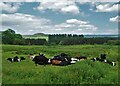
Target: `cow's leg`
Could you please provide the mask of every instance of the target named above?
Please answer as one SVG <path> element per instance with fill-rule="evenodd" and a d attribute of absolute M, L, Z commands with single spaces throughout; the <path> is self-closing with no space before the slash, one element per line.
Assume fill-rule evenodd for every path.
<path fill-rule="evenodd" d="M 37 66 L 37 63 L 35 63 L 35 66 Z"/>

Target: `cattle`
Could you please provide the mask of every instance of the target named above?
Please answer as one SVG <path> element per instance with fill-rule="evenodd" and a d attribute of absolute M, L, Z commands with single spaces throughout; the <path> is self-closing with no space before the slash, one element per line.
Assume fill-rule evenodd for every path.
<path fill-rule="evenodd" d="M 71 61 L 81 61 L 79 59 L 75 58 L 71 58 Z"/>
<path fill-rule="evenodd" d="M 116 62 L 107 60 L 104 60 L 103 62 L 111 65 L 114 66 L 116 65 Z"/>
<path fill-rule="evenodd" d="M 71 61 L 71 57 L 64 53 L 59 54 L 61 55 L 57 55 L 52 58 L 52 60 L 56 60 L 63 61 Z"/>
<path fill-rule="evenodd" d="M 88 58 L 85 56 L 81 56 L 77 57 L 74 57 L 80 60 L 83 60 L 84 58 L 84 60 Z"/>
<path fill-rule="evenodd" d="M 45 56 L 45 54 L 40 54 L 39 52 L 39 56 Z"/>
<path fill-rule="evenodd" d="M 95 61 L 100 61 L 100 60 L 97 56 L 96 58 L 93 58 L 90 60 L 94 62 Z"/>
<path fill-rule="evenodd" d="M 35 56 L 32 61 L 34 61 L 34 62 L 37 67 L 37 64 L 42 65 L 50 64 L 49 59 L 45 57 L 45 56 L 40 54 L 39 56 Z"/>
<path fill-rule="evenodd" d="M 106 55 L 105 54 L 101 54 L 101 58 L 97 58 L 99 57 L 90 59 L 93 61 L 97 61 L 107 63 L 113 66 L 117 65 L 116 64 L 116 62 L 107 60 L 106 57 Z"/>
<path fill-rule="evenodd" d="M 64 53 L 61 53 L 61 54 L 54 56 L 51 60 L 51 64 L 54 65 L 65 66 L 70 64 L 74 64 L 76 61 L 74 60 L 79 60 L 74 58 L 73 60 L 73 58 L 71 59 L 72 58 L 68 55 Z"/>
<path fill-rule="evenodd" d="M 60 54 L 55 56 L 51 59 L 51 64 L 53 65 L 57 65 L 61 66 L 70 64 L 71 59 L 70 58 L 67 54 L 63 53 Z"/>
<path fill-rule="evenodd" d="M 52 65 L 58 65 L 63 61 L 56 60 L 51 60 Z"/>
<path fill-rule="evenodd" d="M 96 57 L 97 58 L 93 58 L 90 60 L 94 61 L 107 62 L 106 58 L 106 54 L 104 53 L 100 55 L 100 58 Z"/>
<path fill-rule="evenodd" d="M 81 61 L 79 59 L 75 58 L 71 58 L 71 62 L 69 63 L 74 64 L 78 61 Z"/>
<path fill-rule="evenodd" d="M 21 61 L 18 57 L 18 56 L 13 57 L 15 58 L 8 58 L 7 60 L 11 62 L 20 62 Z"/>
<path fill-rule="evenodd" d="M 67 61 L 63 61 L 55 60 L 51 60 L 52 65 L 63 66 L 64 66 L 71 64 Z"/>
<path fill-rule="evenodd" d="M 13 62 L 14 61 L 13 58 L 7 58 L 8 61 Z"/>
<path fill-rule="evenodd" d="M 106 59 L 106 54 L 104 53 L 100 55 L 101 59 L 104 60 Z"/>
<path fill-rule="evenodd" d="M 20 57 L 20 60 L 25 60 L 27 58 L 23 57 Z"/>
<path fill-rule="evenodd" d="M 34 59 L 35 55 L 31 54 L 28 56 L 28 58 L 33 59 Z"/>
<path fill-rule="evenodd" d="M 116 62 L 112 61 L 114 62 L 109 61 L 105 62 L 113 66 L 117 65 L 116 64 Z"/>
<path fill-rule="evenodd" d="M 67 61 L 63 61 L 58 65 L 60 66 L 64 66 L 72 64 L 71 63 Z"/>

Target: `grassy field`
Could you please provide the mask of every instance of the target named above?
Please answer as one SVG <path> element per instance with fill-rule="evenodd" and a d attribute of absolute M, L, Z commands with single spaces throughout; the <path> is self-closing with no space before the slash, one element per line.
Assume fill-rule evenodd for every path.
<path fill-rule="evenodd" d="M 46 39 L 48 42 L 48 36 L 33 36 L 35 35 L 31 36 L 27 35 L 29 36 L 23 36 L 23 38 L 28 39 Z"/>
<path fill-rule="evenodd" d="M 33 46 L 35 45 L 30 46 L 26 46 L 10 45 L 2 45 L 2 68 L 3 66 L 2 73 L 2 83 L 5 84 L 118 84 L 118 46 L 100 45 L 80 45 L 64 46 L 60 45 L 48 46 Z M 74 57 L 78 55 L 84 55 L 88 57 L 88 59 L 88 60 L 85 60 L 78 62 L 75 64 L 67 66 L 59 66 L 47 65 L 45 66 L 41 65 L 35 66 L 33 62 L 29 59 L 27 58 L 29 53 L 36 53 L 34 54 L 38 55 L 38 53 L 43 53 L 49 58 L 50 58 L 55 55 L 59 54 L 62 52 L 69 54 Z M 107 55 L 107 59 L 113 61 L 117 61 L 117 65 L 116 66 L 112 66 L 104 63 L 98 62 L 93 62 L 89 60 L 89 59 L 95 57 L 99 57 L 101 53 L 104 53 L 104 51 Z M 19 63 L 11 63 L 6 60 L 9 57 L 13 57 L 17 55 L 18 57 L 22 56 L 26 57 L 26 60 Z"/>

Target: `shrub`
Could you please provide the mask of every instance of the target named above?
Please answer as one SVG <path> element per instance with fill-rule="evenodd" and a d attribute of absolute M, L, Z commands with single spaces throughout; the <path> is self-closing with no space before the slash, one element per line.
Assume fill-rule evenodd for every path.
<path fill-rule="evenodd" d="M 106 43 L 109 45 L 120 45 L 120 40 L 110 40 Z"/>

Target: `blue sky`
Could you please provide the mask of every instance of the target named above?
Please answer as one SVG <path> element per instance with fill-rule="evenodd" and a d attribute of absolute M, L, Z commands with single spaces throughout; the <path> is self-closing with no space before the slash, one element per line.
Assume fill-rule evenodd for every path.
<path fill-rule="evenodd" d="M 70 2 L 64 1 L 65 2 L 61 1 L 53 2 L 42 1 L 40 2 L 16 2 L 12 3 L 8 2 L 7 3 L 1 2 L 0 5 L 1 11 L 2 11 L 0 15 L 2 19 L 2 29 L 0 29 L 1 30 L 6 30 L 7 28 L 11 28 L 16 31 L 16 32 L 24 35 L 31 34 L 39 33 L 54 34 L 65 34 L 63 33 L 70 34 L 118 34 L 118 23 L 120 22 L 120 18 L 118 15 L 118 7 L 119 3 L 114 2 L 99 2 L 101 3 L 96 2 L 92 3 L 93 2 L 80 2 L 68 1 Z"/>

